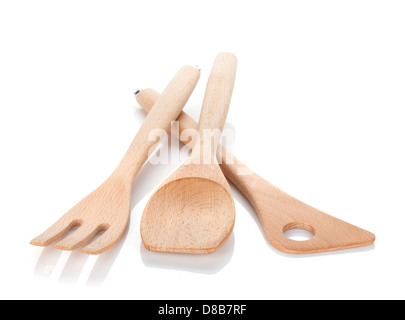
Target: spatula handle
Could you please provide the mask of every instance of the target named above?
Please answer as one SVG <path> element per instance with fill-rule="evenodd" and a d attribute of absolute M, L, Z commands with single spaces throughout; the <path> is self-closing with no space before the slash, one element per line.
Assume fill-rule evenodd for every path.
<path fill-rule="evenodd" d="M 114 173 L 121 178 L 133 180 L 136 175 L 148 157 L 153 148 L 157 145 L 156 141 L 149 138 L 151 131 L 157 129 L 163 129 L 165 132 L 170 130 L 171 121 L 175 121 L 182 109 L 191 95 L 200 77 L 200 70 L 194 67 L 188 66 L 183 66 L 176 74 L 155 102 L 152 109 L 149 113 L 121 162 Z"/>
<path fill-rule="evenodd" d="M 221 53 L 217 55 L 210 73 L 202 105 L 199 123 L 199 131 L 200 145 L 203 149 L 204 157 L 209 155 L 209 159 L 213 158 L 217 149 L 219 139 L 227 116 L 235 81 L 236 69 L 237 61 L 235 56 L 231 53 Z M 193 157 L 201 157 L 200 149 L 193 148 Z M 207 144 L 206 139 L 210 139 L 215 138 Z"/>

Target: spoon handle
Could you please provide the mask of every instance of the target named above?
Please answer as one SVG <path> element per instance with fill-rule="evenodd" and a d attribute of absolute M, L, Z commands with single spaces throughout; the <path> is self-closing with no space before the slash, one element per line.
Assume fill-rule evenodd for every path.
<path fill-rule="evenodd" d="M 234 86 L 236 72 L 237 58 L 231 53 L 219 53 L 215 59 L 208 81 L 202 105 L 199 123 L 199 148 L 193 147 L 192 158 L 202 159 L 209 162 L 214 161 L 219 139 L 227 116 Z"/>
<path fill-rule="evenodd" d="M 200 77 L 200 70 L 194 67 L 188 66 L 183 66 L 172 79 L 154 104 L 153 108 L 148 115 L 142 125 L 124 157 L 115 171 L 114 175 L 123 179 L 128 179 L 132 184 L 132 181 L 148 157 L 150 153 L 157 144 L 155 140 L 148 138 L 152 130 L 159 130 L 169 131 L 171 122 L 176 119 L 185 105 L 193 91 Z"/>
<path fill-rule="evenodd" d="M 225 176 L 233 183 L 250 199 L 250 183 L 254 180 L 260 180 L 261 178 L 241 162 L 223 146 L 219 144 L 218 151 L 218 157 L 221 161 L 220 166 Z M 177 119 L 178 123 L 178 130 L 167 131 L 191 148 L 193 147 L 194 140 L 182 140 L 183 132 L 187 132 L 189 130 L 198 130 L 198 123 L 186 113 L 182 111 Z M 136 94 L 137 103 L 148 113 L 151 111 L 155 102 L 159 98 L 160 94 L 156 91 L 152 89 L 143 89 Z"/>

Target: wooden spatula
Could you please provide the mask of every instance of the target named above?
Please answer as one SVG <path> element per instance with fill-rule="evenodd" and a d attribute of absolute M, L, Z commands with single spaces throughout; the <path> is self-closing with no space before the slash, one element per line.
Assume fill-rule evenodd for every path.
<path fill-rule="evenodd" d="M 119 165 L 107 180 L 100 186 L 77 204 L 46 231 L 30 242 L 34 245 L 45 246 L 57 241 L 55 248 L 66 250 L 73 250 L 84 245 L 83 252 L 90 254 L 98 254 L 104 252 L 112 246 L 120 239 L 126 228 L 129 220 L 130 210 L 131 191 L 133 180 L 147 158 L 152 147 L 156 146 L 156 142 L 148 139 L 150 131 L 157 128 L 169 130 L 171 121 L 176 119 L 193 91 L 200 75 L 199 69 L 190 66 L 186 66 L 180 69 L 154 104 L 154 108 L 148 115 L 146 119 Z M 105 231 L 99 238 L 89 243 L 99 231 Z M 68 236 L 62 239 L 72 228 L 81 226 Z"/>
<path fill-rule="evenodd" d="M 168 252 L 193 253 L 210 253 L 218 249 L 228 238 L 232 233 L 235 217 L 234 201 L 229 185 L 218 164 L 216 154 L 219 139 L 228 111 L 234 84 L 236 68 L 236 59 L 234 55 L 229 53 L 221 53 L 216 58 L 209 77 L 201 112 L 198 130 L 199 143 L 195 144 L 190 157 L 187 162 L 172 174 L 153 194 L 146 205 L 141 222 L 141 234 L 144 245 L 148 250 Z"/>
<path fill-rule="evenodd" d="M 220 145 L 222 160 L 220 167 L 225 175 L 248 199 L 258 215 L 266 235 L 271 244 L 282 251 L 290 253 L 310 253 L 357 247 L 372 244 L 375 240 L 375 236 L 369 232 L 320 211 L 298 200 L 284 192 L 251 171 L 224 148 Z M 157 92 L 151 89 L 140 90 L 136 96 L 138 103 L 147 113 L 151 110 L 154 103 L 159 96 Z M 297 241 L 287 238 L 284 233 L 289 230 L 299 228 L 308 230 L 315 235 L 310 239 L 305 241 Z M 197 123 L 190 117 L 182 111 L 178 119 L 180 137 L 185 129 L 197 129 Z M 178 133 L 172 132 L 173 136 Z M 188 144 L 192 148 L 192 143 Z"/>

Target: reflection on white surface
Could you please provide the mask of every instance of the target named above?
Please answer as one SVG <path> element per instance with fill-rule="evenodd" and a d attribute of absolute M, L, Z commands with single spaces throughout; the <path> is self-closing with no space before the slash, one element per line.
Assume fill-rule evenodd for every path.
<path fill-rule="evenodd" d="M 46 278 L 51 276 L 52 273 L 60 257 L 62 252 L 61 250 L 57 250 L 52 247 L 46 247 L 44 248 L 43 248 L 40 256 L 39 257 L 35 266 L 33 274 L 37 276 Z"/>
<path fill-rule="evenodd" d="M 90 255 L 81 253 L 79 249 L 74 251 L 72 251 L 69 257 L 64 266 L 59 278 L 59 282 L 67 284 L 75 284 L 78 280 L 82 271 L 82 270 L 86 263 Z M 56 250 L 58 249 L 53 249 Z"/>
<path fill-rule="evenodd" d="M 168 269 L 209 274 L 214 274 L 221 270 L 228 264 L 232 257 L 234 250 L 235 242 L 234 235 L 233 232 L 224 245 L 216 251 L 210 254 L 189 254 L 175 253 L 153 252 L 146 249 L 141 242 L 140 249 L 141 257 L 143 262 L 147 267 Z"/>
<path fill-rule="evenodd" d="M 123 237 L 109 250 L 105 252 L 98 256 L 96 261 L 87 280 L 86 284 L 92 286 L 99 286 L 103 284 L 109 273 L 123 245 L 127 234 L 127 230 Z"/>

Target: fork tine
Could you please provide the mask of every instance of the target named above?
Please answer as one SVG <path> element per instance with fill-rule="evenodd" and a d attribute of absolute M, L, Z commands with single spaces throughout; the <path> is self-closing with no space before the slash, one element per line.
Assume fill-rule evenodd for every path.
<path fill-rule="evenodd" d="M 73 219 L 63 216 L 43 233 L 30 241 L 30 244 L 38 246 L 47 246 L 56 241 L 60 239 L 66 234 L 74 227 L 82 224 L 82 221 L 79 219 Z"/>
<path fill-rule="evenodd" d="M 71 251 L 76 249 L 82 246 L 88 242 L 100 231 L 99 227 L 89 224 L 83 223 L 78 229 L 68 236 L 55 244 L 55 248 L 63 250 L 67 250 Z"/>
<path fill-rule="evenodd" d="M 121 238 L 125 231 L 125 228 L 108 228 L 100 237 L 83 248 L 82 252 L 84 253 L 91 254 L 95 255 L 100 254 L 106 251 L 110 248 Z"/>

